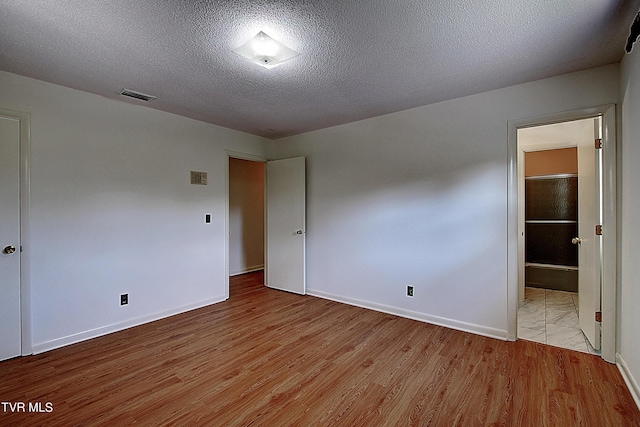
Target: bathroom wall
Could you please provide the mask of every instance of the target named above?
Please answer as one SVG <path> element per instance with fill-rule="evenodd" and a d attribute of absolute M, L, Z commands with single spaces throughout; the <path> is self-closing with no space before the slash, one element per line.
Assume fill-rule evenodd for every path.
<path fill-rule="evenodd" d="M 577 151 L 576 147 L 563 149 L 538 151 L 525 153 L 525 286 L 574 292 L 578 292 L 578 247 L 571 243 L 571 238 L 578 236 L 577 225 L 578 213 Z"/>

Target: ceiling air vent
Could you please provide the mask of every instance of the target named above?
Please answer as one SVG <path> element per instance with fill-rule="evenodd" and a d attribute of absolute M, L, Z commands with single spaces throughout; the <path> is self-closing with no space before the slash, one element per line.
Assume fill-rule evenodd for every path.
<path fill-rule="evenodd" d="M 121 95 L 141 100 L 147 102 L 149 102 L 155 99 L 156 99 L 156 97 L 127 89 L 123 89 L 120 93 Z"/>

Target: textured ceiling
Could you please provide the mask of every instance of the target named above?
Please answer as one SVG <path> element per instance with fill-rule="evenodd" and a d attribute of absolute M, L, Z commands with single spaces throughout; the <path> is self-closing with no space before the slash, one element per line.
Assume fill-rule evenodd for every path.
<path fill-rule="evenodd" d="M 183 0 L 36 0 L 0 0 L 0 69 L 119 100 L 122 87 L 158 96 L 147 106 L 273 139 L 445 100 L 620 61 L 631 24 L 640 6 L 640 0 L 359 0 L 231 0 L 227 1 Z M 231 51 L 261 30 L 302 54 L 270 71 L 254 64 Z"/>

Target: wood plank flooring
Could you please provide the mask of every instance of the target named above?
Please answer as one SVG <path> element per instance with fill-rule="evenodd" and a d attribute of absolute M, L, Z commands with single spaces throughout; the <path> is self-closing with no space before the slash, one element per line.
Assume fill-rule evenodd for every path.
<path fill-rule="evenodd" d="M 11 412 L 7 404 L 0 408 L 0 425 L 111 426 L 138 425 L 289 426 L 640 426 L 640 414 L 616 367 L 596 356 L 525 341 L 505 342 L 316 298 L 263 288 L 261 272 L 232 277 L 228 301 L 38 355 L 0 362 L 0 402 L 41 402 L 43 411 L 49 401 L 51 412 Z"/>

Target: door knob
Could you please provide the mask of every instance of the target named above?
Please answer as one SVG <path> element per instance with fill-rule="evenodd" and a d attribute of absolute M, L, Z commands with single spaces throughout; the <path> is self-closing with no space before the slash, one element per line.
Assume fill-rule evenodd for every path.
<path fill-rule="evenodd" d="M 4 254 L 13 254 L 16 250 L 15 246 L 9 245 L 4 248 L 2 252 Z"/>
<path fill-rule="evenodd" d="M 298 235 L 302 235 L 303 233 L 303 231 L 301 230 L 297 230 L 296 233 Z"/>
<path fill-rule="evenodd" d="M 571 242 L 573 243 L 571 244 L 577 245 L 575 244 L 579 244 L 583 241 L 578 237 L 573 237 L 575 238 L 572 238 Z"/>

